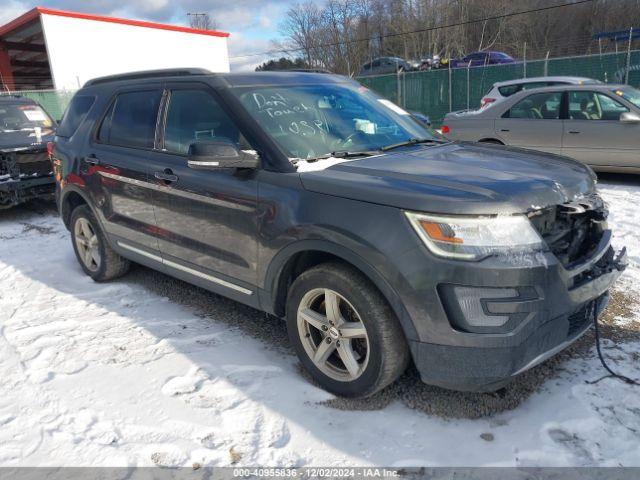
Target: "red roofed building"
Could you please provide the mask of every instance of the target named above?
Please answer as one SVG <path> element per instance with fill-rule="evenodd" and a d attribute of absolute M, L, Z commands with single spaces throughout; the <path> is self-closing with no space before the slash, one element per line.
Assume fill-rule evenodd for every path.
<path fill-rule="evenodd" d="M 229 72 L 229 62 L 227 44 L 228 33 L 214 30 L 200 30 L 179 26 L 56 10 L 37 6 L 23 15 L 0 27 L 0 88 L 4 90 L 77 89 L 89 79 L 101 76 L 134 71 L 167 68 L 203 68 L 219 72 Z"/>

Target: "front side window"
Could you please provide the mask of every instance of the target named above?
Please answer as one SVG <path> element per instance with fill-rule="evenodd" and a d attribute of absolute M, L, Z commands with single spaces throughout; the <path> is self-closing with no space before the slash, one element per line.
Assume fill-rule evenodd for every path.
<path fill-rule="evenodd" d="M 438 139 L 437 135 L 414 121 L 409 113 L 387 100 L 379 97 L 364 87 L 350 84 L 323 84 L 317 85 L 239 87 L 231 89 L 251 116 L 280 146 L 290 158 L 308 159 L 337 152 L 371 150 L 378 150 L 383 147 L 415 139 Z"/>
<path fill-rule="evenodd" d="M 234 123 L 211 94 L 203 90 L 193 89 L 173 90 L 170 96 L 166 117 L 164 139 L 164 150 L 180 154 L 187 154 L 191 144 L 197 141 L 226 141 L 234 143 L 239 149 L 249 149 L 249 146 L 242 136 Z"/>
<path fill-rule="evenodd" d="M 562 95 L 562 92 L 547 92 L 543 93 L 533 94 L 528 96 L 517 103 L 508 111 L 503 115 L 505 118 L 528 119 L 559 119 Z"/>
<path fill-rule="evenodd" d="M 98 140 L 103 143 L 120 146 L 136 148 L 154 148 L 156 122 L 161 96 L 161 90 L 142 91 L 119 93 L 104 118 L 98 134 Z"/>
<path fill-rule="evenodd" d="M 630 111 L 629 109 L 614 99 L 604 94 L 595 92 L 583 91 L 574 91 L 569 93 L 569 118 L 573 120 L 619 120 L 621 113 Z"/>

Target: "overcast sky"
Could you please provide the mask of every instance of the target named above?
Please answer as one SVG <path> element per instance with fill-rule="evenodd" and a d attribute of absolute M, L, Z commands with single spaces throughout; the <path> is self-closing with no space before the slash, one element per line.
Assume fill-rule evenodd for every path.
<path fill-rule="evenodd" d="M 0 9 L 0 26 L 38 5 L 45 7 L 143 20 L 182 25 L 188 25 L 187 12 L 207 12 L 217 24 L 218 29 L 230 32 L 229 45 L 230 56 L 267 51 L 272 47 L 271 40 L 278 37 L 278 25 L 287 9 L 297 1 L 293 0 L 40 0 L 36 3 L 28 0 L 0 0 L 3 5 Z M 231 58 L 231 70 L 250 70 L 270 57 Z"/>

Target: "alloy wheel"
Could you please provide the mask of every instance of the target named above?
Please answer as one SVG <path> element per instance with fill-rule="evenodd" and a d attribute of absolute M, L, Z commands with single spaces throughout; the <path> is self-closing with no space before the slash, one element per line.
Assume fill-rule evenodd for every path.
<path fill-rule="evenodd" d="M 369 340 L 366 329 L 358 312 L 343 296 L 330 289 L 313 289 L 305 294 L 298 307 L 297 318 L 298 334 L 306 352 L 317 368 L 332 379 L 346 382 L 355 380 L 360 377 L 366 368 L 369 360 L 370 348 Z"/>
<path fill-rule="evenodd" d="M 74 236 L 76 245 L 80 258 L 87 269 L 93 272 L 99 270 L 101 258 L 98 241 L 98 238 L 93 228 L 88 220 L 82 217 L 77 219 L 74 229 Z"/>

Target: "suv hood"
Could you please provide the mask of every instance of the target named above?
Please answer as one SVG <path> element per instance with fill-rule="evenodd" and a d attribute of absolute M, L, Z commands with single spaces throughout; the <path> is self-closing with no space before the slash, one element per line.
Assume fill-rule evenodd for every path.
<path fill-rule="evenodd" d="M 5 131 L 0 131 L 0 151 L 11 151 L 15 149 L 20 149 L 25 148 L 37 150 L 46 149 L 46 145 L 48 141 L 52 141 L 54 138 L 53 134 L 42 134 L 39 142 L 33 130 Z"/>
<path fill-rule="evenodd" d="M 467 143 L 452 143 L 438 146 L 415 146 L 373 157 L 349 160 L 334 164 L 325 169 L 300 173 L 304 188 L 314 192 L 418 211 L 457 214 L 496 214 L 523 213 L 552 205 L 566 203 L 593 192 L 595 188 L 595 175 L 589 167 L 565 157 L 515 148 Z"/>

